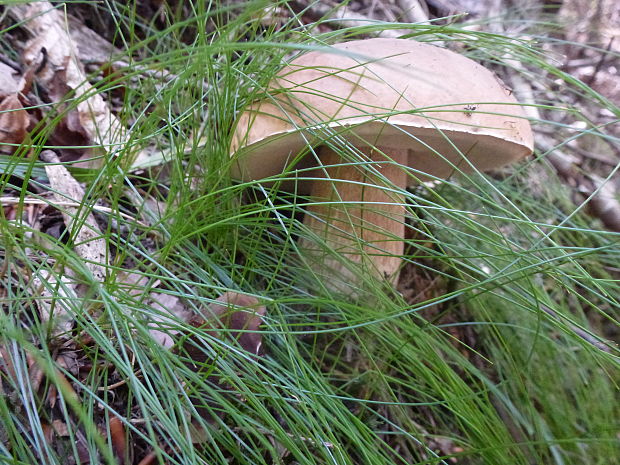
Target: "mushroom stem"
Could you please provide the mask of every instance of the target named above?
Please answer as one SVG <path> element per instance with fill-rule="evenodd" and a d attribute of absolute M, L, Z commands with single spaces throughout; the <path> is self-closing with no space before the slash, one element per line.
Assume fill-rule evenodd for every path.
<path fill-rule="evenodd" d="M 323 165 L 311 187 L 312 201 L 327 202 L 309 207 L 303 224 L 325 242 L 326 247 L 308 239 L 302 240 L 302 246 L 317 272 L 334 279 L 326 280 L 331 288 L 351 291 L 350 283 L 355 287 L 357 273 L 352 272 L 330 249 L 362 266 L 362 272 L 395 281 L 404 250 L 405 210 L 403 196 L 389 190 L 406 188 L 407 175 L 403 167 L 408 165 L 408 151 L 380 148 L 363 150 L 369 161 L 386 163 L 358 164 L 348 164 L 342 160 L 342 156 L 327 147 L 322 147 L 319 155 Z"/>

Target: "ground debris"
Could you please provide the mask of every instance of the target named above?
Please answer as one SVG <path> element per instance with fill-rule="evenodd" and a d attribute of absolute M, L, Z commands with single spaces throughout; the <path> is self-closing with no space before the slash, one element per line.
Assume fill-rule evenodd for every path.
<path fill-rule="evenodd" d="M 84 216 L 84 208 L 64 207 L 62 212 L 66 227 L 71 233 L 75 251 L 84 261 L 85 267 L 89 269 L 95 281 L 103 282 L 106 275 L 106 268 L 108 257 L 106 242 L 93 215 L 89 212 Z M 55 197 L 57 202 L 75 202 L 83 207 L 85 194 L 83 189 L 65 167 L 61 165 L 60 161 L 54 152 L 49 149 L 41 153 L 42 160 L 48 163 L 45 167 Z"/>
<path fill-rule="evenodd" d="M 126 142 L 127 132 L 110 110 L 104 99 L 92 86 L 88 81 L 79 58 L 78 48 L 72 39 L 67 27 L 67 23 L 60 10 L 47 1 L 10 6 L 7 10 L 29 30 L 32 38 L 26 45 L 23 55 L 24 62 L 28 65 L 38 63 L 36 79 L 43 88 L 47 89 L 57 103 L 66 98 L 75 99 L 76 103 L 74 107 L 77 112 L 69 124 L 69 128 L 85 134 L 97 145 L 102 147 L 106 152 L 116 152 L 122 144 Z"/>

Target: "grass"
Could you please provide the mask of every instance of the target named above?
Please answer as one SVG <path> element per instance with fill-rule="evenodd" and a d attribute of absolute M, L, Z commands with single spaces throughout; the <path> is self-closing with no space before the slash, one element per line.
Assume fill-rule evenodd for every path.
<path fill-rule="evenodd" d="M 224 4 L 194 1 L 194 14 L 186 18 L 180 8 L 166 7 L 166 25 L 140 18 L 132 1 L 88 4 L 94 18 L 114 19 L 129 68 L 97 82 L 97 92 L 123 101 L 120 117 L 133 134 L 129 143 L 113 148 L 100 172 L 86 171 L 87 191 L 82 215 L 101 199 L 113 212 L 99 218 L 112 259 L 105 284 L 96 283 L 66 237 L 56 239 L 26 222 L 23 204 L 15 219 L 0 216 L 2 305 L 0 316 L 0 460 L 4 463 L 70 463 L 85 455 L 94 463 L 115 463 L 110 419 L 121 419 L 133 463 L 155 450 L 158 463 L 319 464 L 609 464 L 619 462 L 618 348 L 603 341 L 617 333 L 619 236 L 606 230 L 570 202 L 570 193 L 544 161 L 545 153 L 492 177 L 475 172 L 406 193 L 415 235 L 408 243 L 406 266 L 436 281 L 409 300 L 380 283 L 366 280 L 368 298 L 356 300 L 328 292 L 297 252 L 298 239 L 306 233 L 300 218 L 309 199 L 283 194 L 262 183 L 238 183 L 229 178 L 231 132 L 237 113 L 260 93 L 288 53 L 381 30 L 381 25 L 325 32 L 292 16 L 279 25 L 263 21 L 272 2 L 258 1 Z M 471 43 L 470 56 L 502 69 L 508 55 L 525 64 L 524 78 L 547 86 L 553 78 L 561 80 L 563 91 L 579 95 L 589 105 L 619 114 L 618 108 L 591 89 L 555 68 L 539 45 L 452 26 L 408 26 L 414 40 Z M 268 309 L 261 332 L 266 355 L 254 358 L 223 334 L 219 337 L 169 316 L 150 293 L 175 297 L 189 308 L 203 308 L 228 289 L 256 296 Z M 78 343 L 62 347 L 35 309 L 39 298 L 29 285 L 34 277 L 57 276 L 63 264 L 73 269 L 77 280 L 91 288 L 84 298 L 72 296 L 48 279 L 41 279 L 76 322 L 69 339 Z M 571 129 L 548 118 L 533 122 L 535 128 L 557 132 L 557 147 L 568 138 L 589 137 L 619 143 L 574 108 L 566 110 L 544 95 L 540 102 L 546 115 L 570 115 L 587 123 L 585 129 Z M 148 330 L 155 326 L 182 331 L 207 359 L 193 367 L 184 349 L 166 350 L 152 339 Z M 1 164 L 3 190 L 25 193 L 29 175 L 40 185 L 43 174 L 16 161 Z M 170 161 L 132 172 L 134 154 L 143 147 Z M 166 82 L 142 71 L 144 65 L 167 70 L 177 77 Z M 41 152 L 47 140 L 43 135 L 19 152 Z M 121 273 L 128 270 L 145 278 L 132 287 Z M 66 426 L 66 432 L 49 432 L 56 419 Z M 121 214 L 148 222 L 147 228 Z"/>

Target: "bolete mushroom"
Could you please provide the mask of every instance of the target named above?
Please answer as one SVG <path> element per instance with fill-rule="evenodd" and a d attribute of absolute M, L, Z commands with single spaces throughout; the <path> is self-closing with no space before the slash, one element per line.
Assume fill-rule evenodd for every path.
<path fill-rule="evenodd" d="M 490 71 L 470 59 L 445 49 L 411 40 L 378 38 L 340 43 L 328 49 L 300 54 L 284 67 L 271 82 L 264 98 L 251 104 L 237 119 L 231 150 L 235 154 L 234 175 L 244 180 L 266 179 L 293 167 L 298 170 L 318 166 L 314 171 L 298 171 L 295 186 L 298 192 L 309 193 L 316 203 L 309 207 L 304 222 L 327 245 L 366 267 L 375 275 L 395 278 L 403 255 L 405 219 L 404 189 L 410 184 L 446 177 L 457 171 L 488 170 L 521 159 L 532 152 L 533 142 L 531 129 L 523 110 L 507 87 Z M 347 281 L 351 275 L 341 261 L 322 254 L 323 248 L 306 238 L 302 244 L 317 265 L 324 266 L 330 276 Z M 343 160 L 341 153 L 351 154 Z"/>

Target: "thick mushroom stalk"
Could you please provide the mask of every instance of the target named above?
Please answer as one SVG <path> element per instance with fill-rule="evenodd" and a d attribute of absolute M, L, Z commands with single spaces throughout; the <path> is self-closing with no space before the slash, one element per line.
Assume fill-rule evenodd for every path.
<path fill-rule="evenodd" d="M 407 179 L 403 166 L 413 168 L 420 180 L 443 178 L 459 171 L 488 170 L 519 160 L 532 152 L 533 144 L 532 132 L 524 112 L 510 90 L 491 72 L 476 62 L 448 50 L 411 40 L 393 39 L 369 39 L 337 44 L 330 49 L 300 54 L 281 70 L 269 85 L 267 97 L 250 105 L 237 120 L 231 151 L 236 157 L 234 175 L 242 179 L 263 179 L 280 173 L 294 161 L 294 168 L 312 168 L 315 157 L 297 157 L 311 145 L 318 149 L 320 165 L 313 173 L 314 181 L 309 183 L 307 175 L 291 185 L 300 193 L 309 193 L 317 203 L 309 209 L 305 224 L 314 235 L 303 240 L 303 248 L 327 287 L 351 292 L 359 283 L 358 275 L 325 248 L 331 248 L 362 267 L 369 276 L 395 278 L 403 255 L 404 199 L 396 193 L 406 187 Z M 326 137 L 335 137 L 365 154 L 367 163 L 349 164 L 330 149 Z"/>
<path fill-rule="evenodd" d="M 349 283 L 355 283 L 356 278 L 347 263 L 333 254 L 337 253 L 347 260 L 363 266 L 361 271 L 374 276 L 395 280 L 402 258 L 404 246 L 405 218 L 404 197 L 399 192 L 407 187 L 407 174 L 403 167 L 407 162 L 409 152 L 405 149 L 385 151 L 380 148 L 364 150 L 369 163 L 343 163 L 342 156 L 326 146 L 319 151 L 323 167 L 316 172 L 320 174 L 310 187 L 311 200 L 320 202 L 309 207 L 303 223 L 318 239 L 302 238 L 302 247 L 317 274 L 323 275 L 330 287 L 344 291 L 350 291 Z M 388 159 L 384 153 L 390 154 Z"/>

